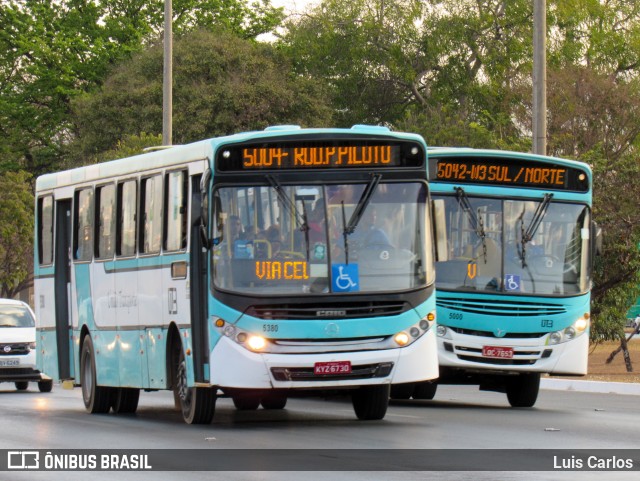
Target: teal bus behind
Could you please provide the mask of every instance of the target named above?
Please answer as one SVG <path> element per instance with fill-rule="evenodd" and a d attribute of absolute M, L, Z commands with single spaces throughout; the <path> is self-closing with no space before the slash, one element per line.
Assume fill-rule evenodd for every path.
<path fill-rule="evenodd" d="M 589 337 L 592 259 L 595 254 L 598 235 L 591 216 L 592 192 L 592 174 L 588 165 L 575 161 L 522 153 L 462 148 L 432 148 L 428 149 L 429 178 L 434 206 L 434 217 L 438 226 L 436 274 L 437 298 L 437 333 L 440 369 L 439 381 L 394 387 L 393 396 L 432 399 L 439 384 L 462 384 L 479 385 L 480 389 L 505 392 L 511 406 L 530 407 L 536 403 L 541 374 L 569 376 L 586 375 Z"/>

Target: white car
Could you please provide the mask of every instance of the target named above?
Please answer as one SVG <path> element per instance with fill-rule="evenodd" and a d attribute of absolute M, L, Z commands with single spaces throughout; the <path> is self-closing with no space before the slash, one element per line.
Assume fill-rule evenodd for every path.
<path fill-rule="evenodd" d="M 0 382 L 14 382 L 17 390 L 26 390 L 30 381 L 38 382 L 40 392 L 51 392 L 53 383 L 52 379 L 36 369 L 36 333 L 34 313 L 26 303 L 19 301 L 7 299 L 0 299 Z"/>

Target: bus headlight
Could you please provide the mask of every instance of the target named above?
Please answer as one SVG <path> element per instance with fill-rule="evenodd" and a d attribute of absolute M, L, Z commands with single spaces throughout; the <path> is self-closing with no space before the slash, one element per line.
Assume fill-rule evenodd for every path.
<path fill-rule="evenodd" d="M 253 334 L 225 321 L 220 318 L 213 318 L 213 325 L 221 335 L 227 337 L 248 350 L 254 352 L 264 352 L 270 343 L 267 339 L 261 336 Z"/>
<path fill-rule="evenodd" d="M 549 343 L 552 344 L 557 344 L 561 342 L 562 340 L 562 336 L 561 332 L 557 331 L 552 333 L 551 333 L 549 337 Z"/>
<path fill-rule="evenodd" d="M 441 324 L 438 324 L 436 330 L 437 335 L 440 337 L 445 337 L 447 333 L 447 327 Z"/>
<path fill-rule="evenodd" d="M 398 332 L 394 337 L 395 342 L 400 346 L 406 346 L 410 341 L 411 340 L 409 336 L 406 332 Z"/>
<path fill-rule="evenodd" d="M 548 344 L 557 344 L 570 341 L 582 335 L 589 327 L 589 314 L 587 312 L 570 326 L 560 331 L 553 332 L 549 335 Z"/>
<path fill-rule="evenodd" d="M 247 344 L 250 349 L 254 351 L 258 351 L 263 350 L 267 343 L 266 339 L 261 336 L 254 335 L 250 335 L 247 341 Z"/>
<path fill-rule="evenodd" d="M 405 330 L 397 333 L 393 336 L 393 339 L 398 346 L 404 347 L 414 342 L 427 332 L 433 324 L 435 320 L 435 312 L 433 311 L 429 313 L 417 323 L 409 327 Z"/>

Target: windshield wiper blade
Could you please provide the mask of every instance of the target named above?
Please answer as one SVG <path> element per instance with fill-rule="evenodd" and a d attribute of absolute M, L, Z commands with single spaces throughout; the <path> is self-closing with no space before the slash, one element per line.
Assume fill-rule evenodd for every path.
<path fill-rule="evenodd" d="M 344 228 L 343 235 L 349 235 L 353 233 L 363 215 L 382 176 L 381 174 L 372 174 L 372 177 L 362 194 L 355 209 L 350 218 L 348 224 Z"/>
<path fill-rule="evenodd" d="M 306 208 L 301 214 L 295 204 L 287 194 L 278 181 L 271 175 L 267 175 L 267 179 L 272 187 L 276 192 L 278 198 L 288 212 L 292 215 L 299 230 L 304 232 L 308 231 L 308 223 L 307 221 Z"/>
<path fill-rule="evenodd" d="M 518 252 L 524 268 L 526 265 L 526 246 L 534 237 L 547 211 L 553 197 L 553 193 L 545 193 L 543 199 L 538 206 L 529 224 L 525 230 L 524 225 L 524 218 L 525 210 L 524 208 L 518 219 L 521 223 L 521 247 Z"/>
<path fill-rule="evenodd" d="M 365 210 L 368 205 L 377 186 L 381 179 L 382 175 L 380 174 L 372 174 L 372 177 L 363 192 L 354 211 L 351 216 L 347 224 L 346 219 L 344 201 L 341 201 L 343 236 L 343 241 L 345 256 L 345 263 L 349 264 L 349 249 L 348 236 L 352 234 L 357 226 L 362 217 Z"/>
<path fill-rule="evenodd" d="M 473 209 L 466 193 L 462 187 L 456 187 L 456 199 L 462 209 L 467 215 L 470 223 L 477 236 L 481 239 L 483 249 L 485 265 L 487 261 L 486 244 L 486 233 L 481 218 L 477 217 Z"/>

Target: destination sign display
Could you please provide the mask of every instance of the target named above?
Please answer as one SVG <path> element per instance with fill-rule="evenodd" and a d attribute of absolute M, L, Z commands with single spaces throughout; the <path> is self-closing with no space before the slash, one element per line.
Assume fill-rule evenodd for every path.
<path fill-rule="evenodd" d="M 312 142 L 284 142 L 255 145 L 234 146 L 221 150 L 218 155 L 217 166 L 219 171 L 303 170 L 320 169 L 416 167 L 424 165 L 424 151 L 418 143 L 410 142 L 352 141 Z"/>
<path fill-rule="evenodd" d="M 512 159 L 473 157 L 454 158 L 430 158 L 430 180 L 510 186 L 533 187 L 555 190 L 567 190 L 583 192 L 587 192 L 589 188 L 588 174 L 583 170 L 554 163 L 542 164 Z"/>

